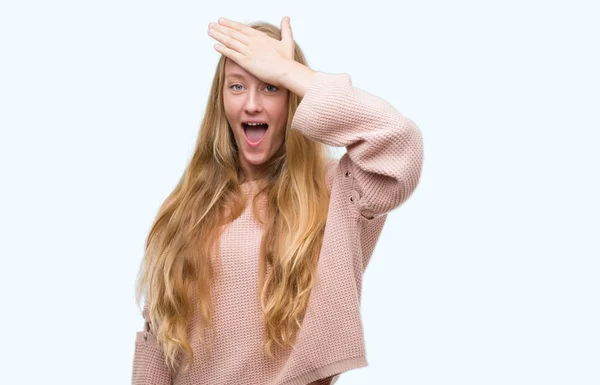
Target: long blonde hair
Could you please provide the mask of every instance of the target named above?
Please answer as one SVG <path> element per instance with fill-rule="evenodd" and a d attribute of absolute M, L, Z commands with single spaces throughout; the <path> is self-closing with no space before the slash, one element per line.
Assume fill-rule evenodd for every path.
<path fill-rule="evenodd" d="M 223 226 L 241 215 L 246 205 L 246 198 L 240 184 L 241 172 L 237 145 L 225 115 L 222 92 L 224 81 L 225 56 L 221 55 L 213 79 L 204 116 L 192 158 L 177 185 L 161 206 L 146 240 L 145 251 L 136 282 L 136 301 L 139 308 L 144 296 L 151 327 L 163 351 L 166 363 L 171 370 L 189 369 L 193 358 L 193 352 L 187 336 L 189 323 L 194 310 L 198 312 L 201 326 L 214 328 L 210 303 L 211 281 L 216 271 L 210 257 L 216 250 Z M 269 161 L 264 185 L 259 192 L 267 198 L 264 219 L 260 218 L 255 199 L 252 208 L 255 217 L 264 225 L 259 258 L 259 284 L 260 301 L 264 316 L 266 336 L 264 343 L 265 353 L 273 359 L 272 345 L 293 346 L 305 314 L 311 290 L 316 281 L 316 269 L 322 243 L 330 198 L 325 178 L 327 160 L 329 156 L 327 146 L 309 139 L 289 127 L 302 98 L 290 91 L 288 113 L 284 143 L 278 151 Z M 276 39 L 281 40 L 281 30 L 268 22 L 256 22 L 248 25 Z M 295 43 L 294 60 L 307 66 L 306 60 L 299 46 Z M 199 339 L 203 344 L 202 327 L 198 327 Z M 266 274 L 268 264 L 271 274 Z"/>

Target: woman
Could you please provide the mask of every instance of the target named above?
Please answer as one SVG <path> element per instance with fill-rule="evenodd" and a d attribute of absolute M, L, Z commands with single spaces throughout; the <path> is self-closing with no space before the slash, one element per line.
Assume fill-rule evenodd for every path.
<path fill-rule="evenodd" d="M 214 48 L 221 53 L 195 152 L 177 186 L 162 205 L 150 231 L 136 289 L 138 305 L 144 293 L 144 331 L 137 333 L 133 369 L 133 384 L 210 384 L 297 385 L 334 383 L 342 372 L 367 365 L 359 307 L 363 274 L 389 212 L 407 200 L 419 182 L 423 158 L 422 136 L 418 127 L 382 99 L 352 86 L 349 74 L 327 74 L 310 69 L 299 46 L 293 40 L 289 18 L 282 19 L 281 30 L 265 22 L 249 26 L 223 18 L 209 25 L 209 34 L 220 43 Z M 327 156 L 326 145 L 346 148 L 347 152 L 338 160 Z"/>

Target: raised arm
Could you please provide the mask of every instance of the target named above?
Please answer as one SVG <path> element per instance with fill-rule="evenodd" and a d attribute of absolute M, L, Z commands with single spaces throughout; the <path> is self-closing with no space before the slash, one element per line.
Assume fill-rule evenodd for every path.
<path fill-rule="evenodd" d="M 295 113 L 291 127 L 311 139 L 331 146 L 346 147 L 348 156 L 351 162 L 351 177 L 353 177 L 353 188 L 358 194 L 358 209 L 364 217 L 370 219 L 386 214 L 406 201 L 416 188 L 420 178 L 423 160 L 423 143 L 421 131 L 413 121 L 400 113 L 386 101 L 361 89 L 352 86 L 351 77 L 347 74 L 331 74 L 320 72 L 314 72 L 312 77 L 308 71 L 298 67 L 296 80 L 288 84 L 300 94 L 304 95 Z"/>

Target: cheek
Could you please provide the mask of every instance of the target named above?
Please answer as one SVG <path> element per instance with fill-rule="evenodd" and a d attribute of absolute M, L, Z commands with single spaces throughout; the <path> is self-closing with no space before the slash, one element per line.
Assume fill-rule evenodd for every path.
<path fill-rule="evenodd" d="M 228 100 L 225 98 L 223 102 L 224 104 L 224 108 L 225 116 L 232 126 L 235 124 L 236 120 L 239 119 L 239 110 L 234 100 Z"/>
<path fill-rule="evenodd" d="M 287 119 L 288 111 L 288 103 L 287 98 L 283 99 L 276 99 L 269 103 L 269 111 L 270 111 L 269 115 L 281 125 L 284 125 Z"/>
<path fill-rule="evenodd" d="M 231 99 L 226 96 L 223 96 L 223 102 L 224 108 L 227 113 L 230 113 L 233 107 L 233 104 Z"/>

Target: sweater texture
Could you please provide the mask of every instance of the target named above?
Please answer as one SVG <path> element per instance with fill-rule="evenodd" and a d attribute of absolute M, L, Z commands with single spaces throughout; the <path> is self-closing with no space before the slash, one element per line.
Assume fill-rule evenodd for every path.
<path fill-rule="evenodd" d="M 331 192 L 327 223 L 317 269 L 318 279 L 312 290 L 307 310 L 294 349 L 272 345 L 276 360 L 265 356 L 263 346 L 264 330 L 258 292 L 259 254 L 263 226 L 253 217 L 251 200 L 256 198 L 261 213 L 265 205 L 261 195 L 254 197 L 258 181 L 248 181 L 241 186 L 249 201 L 243 214 L 227 226 L 220 239 L 218 275 L 212 283 L 212 301 L 216 333 L 204 331 L 212 353 L 209 357 L 200 346 L 196 336 L 198 319 L 194 313 L 189 331 L 195 359 L 189 372 L 169 374 L 160 347 L 152 334 L 147 331 L 147 300 L 143 313 L 145 330 L 136 333 L 132 385 L 150 384 L 159 385 L 312 385 L 333 384 L 344 371 L 368 366 L 360 310 L 362 279 L 389 212 L 404 203 L 416 188 L 420 178 L 423 160 L 423 143 L 421 131 L 414 122 L 400 113 L 384 100 L 352 85 L 350 74 L 317 73 L 295 112 L 291 127 L 312 140 L 332 146 L 347 148 L 341 159 L 330 159 L 327 164 L 327 185 Z"/>

